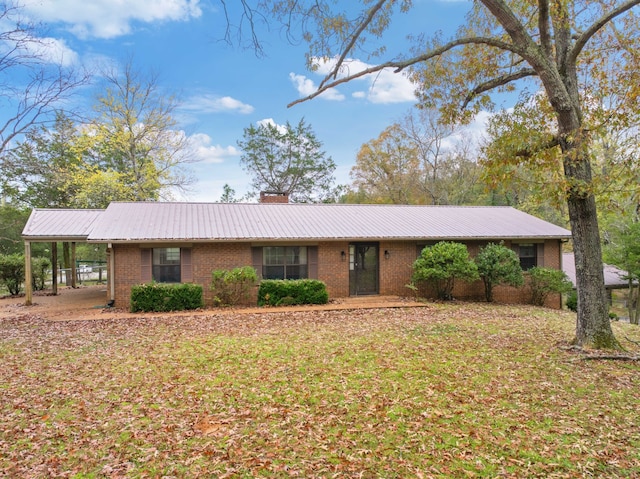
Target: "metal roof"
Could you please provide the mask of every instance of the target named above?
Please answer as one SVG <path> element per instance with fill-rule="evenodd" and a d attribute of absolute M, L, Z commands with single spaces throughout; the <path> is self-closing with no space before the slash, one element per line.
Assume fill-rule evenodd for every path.
<path fill-rule="evenodd" d="M 627 272 L 616 267 L 605 263 L 603 267 L 605 287 L 609 289 L 620 289 L 628 287 Z M 575 288 L 576 286 L 576 279 L 575 260 L 574 253 L 563 253 L 563 264 L 562 268 L 565 273 Z"/>
<path fill-rule="evenodd" d="M 90 230 L 87 240 L 97 242 L 152 241 L 215 241 L 238 240 L 256 241 L 289 240 L 373 240 L 394 239 L 398 240 L 443 239 L 513 239 L 571 238 L 571 233 L 567 230 L 510 207 L 412 206 L 398 205 L 308 204 L 187 203 L 165 203 L 140 202 L 136 203 L 111 203 Z"/>
<path fill-rule="evenodd" d="M 34 209 L 31 214 L 22 232 L 22 236 L 25 240 L 38 241 L 81 241 L 86 239 L 92 227 L 104 210 L 82 209 Z"/>

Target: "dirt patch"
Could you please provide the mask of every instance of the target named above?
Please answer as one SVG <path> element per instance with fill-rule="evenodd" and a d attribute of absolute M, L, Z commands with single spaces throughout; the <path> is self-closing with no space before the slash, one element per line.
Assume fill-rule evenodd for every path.
<path fill-rule="evenodd" d="M 105 285 L 97 286 L 82 286 L 76 289 L 64 287 L 59 289 L 57 295 L 52 295 L 50 291 L 42 291 L 34 292 L 31 306 L 26 306 L 24 296 L 0 298 L 0 319 L 17 318 L 27 316 L 34 316 L 50 320 L 80 320 L 103 319 L 121 319 L 133 317 L 148 317 L 157 316 L 157 313 L 133 313 L 120 308 L 108 308 L 106 304 L 108 300 Z M 338 310 L 411 307 L 425 307 L 425 303 L 415 301 L 411 299 L 394 296 L 362 296 L 332 300 L 329 304 L 321 305 L 294 307 L 289 306 L 280 308 L 269 307 L 225 308 L 191 311 L 188 315 L 209 314 L 214 311 L 218 314 L 223 313 L 236 314 L 287 311 Z M 173 314 L 185 316 L 184 311 L 174 313 L 162 313 L 163 317 Z"/>

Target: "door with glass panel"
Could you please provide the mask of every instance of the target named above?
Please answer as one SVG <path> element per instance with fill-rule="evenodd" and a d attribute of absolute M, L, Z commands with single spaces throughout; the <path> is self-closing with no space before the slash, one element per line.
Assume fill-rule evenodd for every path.
<path fill-rule="evenodd" d="M 378 293 L 378 243 L 353 243 L 349 245 L 349 271 L 350 295 L 369 295 Z"/>

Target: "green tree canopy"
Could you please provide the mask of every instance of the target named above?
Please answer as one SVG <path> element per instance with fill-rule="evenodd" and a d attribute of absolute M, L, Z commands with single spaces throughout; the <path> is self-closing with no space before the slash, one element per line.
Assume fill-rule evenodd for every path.
<path fill-rule="evenodd" d="M 629 293 L 628 302 L 629 316 L 631 324 L 638 324 L 640 317 L 640 303 L 638 283 L 640 282 L 640 223 L 634 218 L 618 223 L 616 228 L 611 230 L 609 240 L 605 247 L 605 259 L 612 264 L 617 266 L 627 272 L 627 278 L 629 286 Z"/>
<path fill-rule="evenodd" d="M 237 142 L 242 151 L 241 162 L 243 167 L 252 177 L 251 186 L 253 190 L 250 194 L 254 196 L 263 191 L 273 191 L 287 193 L 293 202 L 321 202 L 334 196 L 334 179 L 335 163 L 322 149 L 322 145 L 309 125 L 302 119 L 295 126 L 287 122 L 283 127 L 270 122 L 264 122 L 256 126 L 252 125 L 244 130 L 243 139 Z"/>

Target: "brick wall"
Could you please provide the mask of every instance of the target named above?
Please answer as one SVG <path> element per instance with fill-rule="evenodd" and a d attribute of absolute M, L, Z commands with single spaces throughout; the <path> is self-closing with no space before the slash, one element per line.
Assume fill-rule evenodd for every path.
<path fill-rule="evenodd" d="M 249 243 L 220 243 L 206 244 L 195 244 L 192 249 L 193 273 L 193 278 L 195 283 L 203 285 L 204 299 L 207 306 L 213 305 L 213 296 L 210 290 L 211 276 L 212 272 L 216 270 L 223 269 L 227 270 L 247 266 L 252 266 L 251 248 Z M 255 304 L 257 300 L 257 287 L 252 293 L 250 300 L 251 304 Z"/>
<path fill-rule="evenodd" d="M 318 278 L 326 284 L 328 293 L 330 298 L 349 297 L 349 243 L 345 241 L 343 242 L 321 242 L 318 246 Z M 343 259 L 342 252 L 346 253 Z"/>
<path fill-rule="evenodd" d="M 192 245 L 193 282 L 203 285 L 204 299 L 207 306 L 212 306 L 212 295 L 209 289 L 212 271 L 252 265 L 251 244 L 246 242 L 234 243 L 205 243 Z M 379 245 L 379 294 L 407 296 L 413 294 L 406 286 L 410 281 L 413 263 L 417 256 L 417 244 L 413 241 L 381 241 Z M 326 283 L 330 298 L 349 297 L 349 241 L 338 241 L 336 242 L 319 242 L 318 247 L 318 278 Z M 129 307 L 130 287 L 141 282 L 141 259 L 140 244 L 118 244 L 114 247 L 115 257 L 115 295 L 117 307 Z M 494 290 L 495 301 L 501 303 L 527 303 L 529 294 L 526 288 L 516 288 L 500 286 Z M 484 288 L 481 281 L 468 284 L 460 281 L 456 284 L 453 294 L 456 299 L 484 301 Z M 546 240 L 544 248 L 544 266 L 559 268 L 561 263 L 561 253 L 560 242 L 556 240 Z M 468 246 L 471 256 L 477 255 L 478 249 L 487 242 L 469 242 Z M 559 295 L 555 295 L 547 300 L 547 306 L 557 308 L 561 307 L 561 299 Z M 253 291 L 249 303 L 255 304 L 257 296 L 257 288 Z M 385 258 L 385 251 L 389 252 L 389 257 Z"/>

